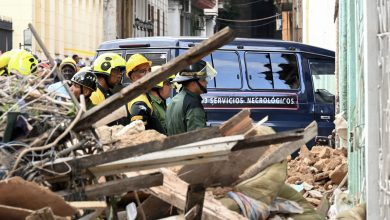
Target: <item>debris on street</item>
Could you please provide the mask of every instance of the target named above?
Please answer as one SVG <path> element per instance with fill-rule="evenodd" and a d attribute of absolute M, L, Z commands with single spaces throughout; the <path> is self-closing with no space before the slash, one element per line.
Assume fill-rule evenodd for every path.
<path fill-rule="evenodd" d="M 159 219 L 168 217 L 176 219 L 324 219 L 326 215 L 315 210 L 322 199 L 330 197 L 334 189 L 344 184 L 347 171 L 347 155 L 345 150 L 316 145 L 310 150 L 303 146 L 317 135 L 317 122 L 312 122 L 306 128 L 277 132 L 262 124 L 266 119 L 255 124 L 250 116 L 250 109 L 243 109 L 222 124 L 171 136 L 167 136 L 152 130 L 146 130 L 143 121 L 135 121 L 126 126 L 118 125 L 95 125 L 100 120 L 142 93 L 170 73 L 208 54 L 234 37 L 231 30 L 225 29 L 193 48 L 187 54 L 172 61 L 158 71 L 143 78 L 115 94 L 100 105 L 87 111 L 83 102 L 72 102 L 70 98 L 46 90 L 56 68 L 40 68 L 37 75 L 17 80 L 16 76 L 0 76 L 0 83 L 9 88 L 0 92 L 0 134 L 2 141 L 0 145 L 0 194 L 0 218 L 6 219 L 123 219 Z M 291 161 L 286 159 L 300 148 L 300 155 Z"/>

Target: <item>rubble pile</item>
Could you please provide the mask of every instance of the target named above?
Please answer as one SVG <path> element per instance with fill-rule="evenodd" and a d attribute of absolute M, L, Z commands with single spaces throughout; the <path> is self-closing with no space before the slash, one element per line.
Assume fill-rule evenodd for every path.
<path fill-rule="evenodd" d="M 302 146 L 298 157 L 289 160 L 288 165 L 288 177 L 287 182 L 296 186 L 295 188 L 303 193 L 306 199 L 316 206 L 319 206 L 321 200 L 324 195 L 332 196 L 334 191 L 342 182 L 348 171 L 347 158 L 347 150 L 344 148 L 336 149 L 326 146 L 314 146 L 310 151 L 306 146 Z"/>
<path fill-rule="evenodd" d="M 204 128 L 168 137 L 153 130 L 146 130 L 143 121 L 136 121 L 126 126 L 105 126 L 96 128 L 99 121 L 144 92 L 146 88 L 152 88 L 162 75 L 184 67 L 184 63 L 194 63 L 192 59 L 202 57 L 234 38 L 232 30 L 225 29 L 174 60 L 161 72 L 151 75 L 150 80 L 142 80 L 121 90 L 120 94 L 115 94 L 101 104 L 87 111 L 64 97 L 54 95 L 45 89 L 54 70 L 40 70 L 39 74 L 18 80 L 13 75 L 0 79 L 0 84 L 7 89 L 0 91 L 0 175 L 1 179 L 0 219 L 159 219 L 170 217 L 177 219 L 323 219 L 310 203 L 310 199 L 316 199 L 341 182 L 347 169 L 345 152 L 324 147 L 317 147 L 312 149 L 302 148 L 300 156 L 287 165 L 286 158 L 317 135 L 317 122 L 312 122 L 305 128 L 275 133 L 269 128 L 261 125 L 267 118 L 254 125 L 249 109 L 244 109 L 218 126 Z M 287 183 L 304 183 L 306 199 Z"/>

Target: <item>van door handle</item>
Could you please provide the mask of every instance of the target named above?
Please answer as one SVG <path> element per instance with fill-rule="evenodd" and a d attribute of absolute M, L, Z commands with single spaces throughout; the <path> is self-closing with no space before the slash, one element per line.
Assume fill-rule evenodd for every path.
<path fill-rule="evenodd" d="M 239 78 L 240 80 L 239 74 L 236 75 L 238 80 Z"/>
<path fill-rule="evenodd" d="M 321 116 L 320 118 L 324 120 L 328 120 L 332 118 L 329 116 Z"/>
<path fill-rule="evenodd" d="M 249 79 L 252 80 L 252 76 L 250 75 L 249 74 Z"/>

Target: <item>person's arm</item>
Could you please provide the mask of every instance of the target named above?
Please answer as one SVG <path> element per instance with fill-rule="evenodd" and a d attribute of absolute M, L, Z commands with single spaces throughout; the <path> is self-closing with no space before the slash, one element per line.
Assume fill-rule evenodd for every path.
<path fill-rule="evenodd" d="M 128 107 L 129 109 L 130 116 L 130 120 L 131 122 L 137 120 L 142 120 L 146 126 L 148 120 L 151 115 L 151 110 L 147 105 L 147 104 L 141 101 L 133 103 L 132 104 L 132 105 Z"/>
<path fill-rule="evenodd" d="M 194 108 L 190 108 L 187 112 L 185 117 L 186 123 L 187 131 L 190 131 L 206 127 L 206 116 L 204 110 L 198 107 Z"/>

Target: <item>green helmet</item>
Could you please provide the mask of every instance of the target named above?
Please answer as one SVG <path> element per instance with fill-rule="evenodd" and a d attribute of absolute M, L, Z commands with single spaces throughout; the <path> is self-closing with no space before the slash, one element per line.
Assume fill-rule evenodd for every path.
<path fill-rule="evenodd" d="M 208 63 L 202 60 L 198 62 L 190 65 L 186 68 L 177 74 L 175 78 L 172 80 L 173 82 L 182 83 L 189 81 L 192 81 L 201 79 L 205 79 L 208 81 L 214 78 L 217 73 L 215 69 Z"/>

